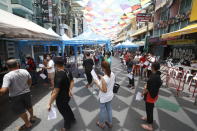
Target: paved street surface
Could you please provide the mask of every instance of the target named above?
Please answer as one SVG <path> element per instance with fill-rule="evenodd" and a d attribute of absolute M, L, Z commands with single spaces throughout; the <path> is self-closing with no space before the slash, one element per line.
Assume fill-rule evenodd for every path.
<path fill-rule="evenodd" d="M 114 98 L 112 103 L 113 109 L 113 129 L 104 128 L 105 131 L 111 130 L 112 131 L 144 131 L 140 126 L 140 124 L 145 123 L 139 118 L 145 114 L 145 110 L 144 101 L 135 101 L 135 94 L 143 88 L 144 81 L 140 80 L 136 76 L 135 83 L 137 88 L 135 90 L 131 90 L 126 87 L 128 84 L 128 79 L 126 76 L 127 72 L 126 71 L 117 58 L 113 58 L 112 67 L 112 71 L 116 74 L 117 80 L 121 87 L 118 93 Z M 154 112 L 154 126 L 156 131 L 197 131 L 197 106 L 195 106 L 191 100 L 183 95 L 180 97 L 175 97 L 174 93 L 174 89 L 169 89 L 162 87 L 160 91 L 160 98 L 157 103 Z M 77 122 L 72 128 L 71 131 L 101 131 L 102 129 L 98 128 L 95 124 L 98 118 L 99 108 L 99 103 L 96 95 L 92 93 L 93 89 L 89 89 L 85 88 L 86 81 L 83 77 L 75 80 L 75 87 L 73 91 L 74 96 L 70 104 L 74 112 Z M 34 125 L 30 131 L 59 131 L 60 128 L 63 127 L 63 121 L 62 116 L 58 113 L 58 119 L 47 121 L 47 115 L 48 113 L 46 109 L 47 105 L 50 95 L 50 90 L 46 87 L 39 85 L 32 89 L 32 94 L 35 114 L 39 119 Z M 13 115 L 13 114 L 10 110 L 7 97 L 1 97 L 0 102 L 0 130 L 7 131 L 15 131 L 15 127 L 23 124 L 21 120 Z"/>

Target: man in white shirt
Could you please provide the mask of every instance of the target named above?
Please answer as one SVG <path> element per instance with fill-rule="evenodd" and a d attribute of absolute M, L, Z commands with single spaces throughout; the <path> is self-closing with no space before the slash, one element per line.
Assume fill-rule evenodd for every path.
<path fill-rule="evenodd" d="M 48 78 L 49 80 L 51 85 L 51 89 L 55 88 L 54 87 L 54 84 L 55 70 L 54 62 L 49 54 L 48 56 L 47 54 L 47 58 L 48 64 L 47 62 L 47 67 L 43 67 L 46 69 L 47 69 L 48 74 Z"/>
<path fill-rule="evenodd" d="M 10 102 L 11 106 L 12 109 L 15 114 L 20 116 L 21 118 L 25 123 L 25 124 L 20 127 L 19 126 L 19 130 L 30 128 L 32 127 L 32 123 L 35 122 L 36 117 L 33 114 L 33 108 L 31 100 L 30 89 L 30 87 L 32 83 L 31 77 L 27 70 L 23 69 L 19 69 L 19 65 L 16 59 L 11 59 L 6 62 L 9 70 L 9 73 L 8 73 L 4 76 L 3 81 L 2 88 L 0 88 L 0 95 L 4 94 L 9 91 Z M 30 119 L 28 119 L 28 114 L 27 116 L 26 110 L 28 111 L 30 115 Z"/>
<path fill-rule="evenodd" d="M 156 61 L 156 57 L 152 54 L 150 53 L 148 57 L 148 60 L 150 64 L 149 64 L 148 68 L 148 72 L 147 77 L 149 78 L 151 74 L 151 69 L 152 63 L 155 63 Z"/>

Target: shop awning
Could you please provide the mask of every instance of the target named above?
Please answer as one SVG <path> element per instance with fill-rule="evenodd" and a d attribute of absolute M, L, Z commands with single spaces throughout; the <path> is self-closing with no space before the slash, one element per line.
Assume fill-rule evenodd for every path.
<path fill-rule="evenodd" d="M 135 37 L 136 36 L 144 33 L 147 32 L 147 26 L 143 26 L 145 27 L 138 29 L 135 33 L 130 35 L 130 37 Z M 152 30 L 153 28 L 153 23 L 149 23 L 149 27 L 148 30 Z"/>
<path fill-rule="evenodd" d="M 145 45 L 145 41 L 138 41 L 136 42 L 133 43 L 139 46 L 144 46 Z"/>
<path fill-rule="evenodd" d="M 197 32 L 197 23 L 195 24 L 189 25 L 181 29 L 170 33 L 164 34 L 163 33 L 162 38 L 176 37 L 179 36 L 188 34 L 195 33 Z"/>
<path fill-rule="evenodd" d="M 21 17 L 17 16 L 13 14 L 0 9 L 0 33 L 1 37 L 8 38 L 32 40 L 60 40 L 59 36 L 52 34 L 46 29 L 38 25 L 27 19 L 25 19 Z"/>

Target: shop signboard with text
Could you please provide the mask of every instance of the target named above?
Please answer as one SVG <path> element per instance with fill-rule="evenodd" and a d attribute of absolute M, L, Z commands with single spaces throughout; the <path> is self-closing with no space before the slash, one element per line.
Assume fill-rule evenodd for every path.
<path fill-rule="evenodd" d="M 138 15 L 137 13 L 136 20 L 139 22 L 150 22 L 152 18 L 152 15 L 151 14 L 143 13 L 139 13 Z"/>
<path fill-rule="evenodd" d="M 167 41 L 167 45 L 185 45 L 188 44 L 186 45 L 191 44 L 195 44 L 196 40 L 190 40 L 184 39 L 186 40 L 175 40 Z"/>
<path fill-rule="evenodd" d="M 42 19 L 43 23 L 47 23 L 52 22 L 52 0 L 43 0 L 39 1 L 41 2 L 42 15 Z"/>

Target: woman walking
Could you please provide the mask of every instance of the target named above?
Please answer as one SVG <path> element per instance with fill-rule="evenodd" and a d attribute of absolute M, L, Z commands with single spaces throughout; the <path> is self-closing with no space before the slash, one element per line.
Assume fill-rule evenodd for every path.
<path fill-rule="evenodd" d="M 112 109 L 111 102 L 113 98 L 114 94 L 113 93 L 113 88 L 115 81 L 115 76 L 113 72 L 111 72 L 110 65 L 108 62 L 104 61 L 103 61 L 101 65 L 102 69 L 104 72 L 104 76 L 99 76 L 101 81 L 99 84 L 99 82 L 95 80 L 95 82 L 100 91 L 99 90 L 99 94 L 100 108 L 99 119 L 96 124 L 101 128 L 104 128 L 106 124 L 109 128 L 112 128 Z M 105 118 L 107 113 L 107 121 Z"/>
<path fill-rule="evenodd" d="M 142 95 L 144 95 L 145 102 L 146 108 L 146 115 L 147 115 L 146 117 L 142 117 L 141 119 L 147 121 L 148 124 L 144 124 L 140 125 L 143 126 L 141 127 L 147 130 L 152 131 L 153 129 L 153 114 L 154 104 L 157 100 L 158 98 L 159 90 L 162 84 L 161 77 L 160 78 L 161 72 L 159 71 L 160 67 L 160 64 L 158 63 L 153 63 L 151 67 L 152 73 L 143 91 Z"/>

